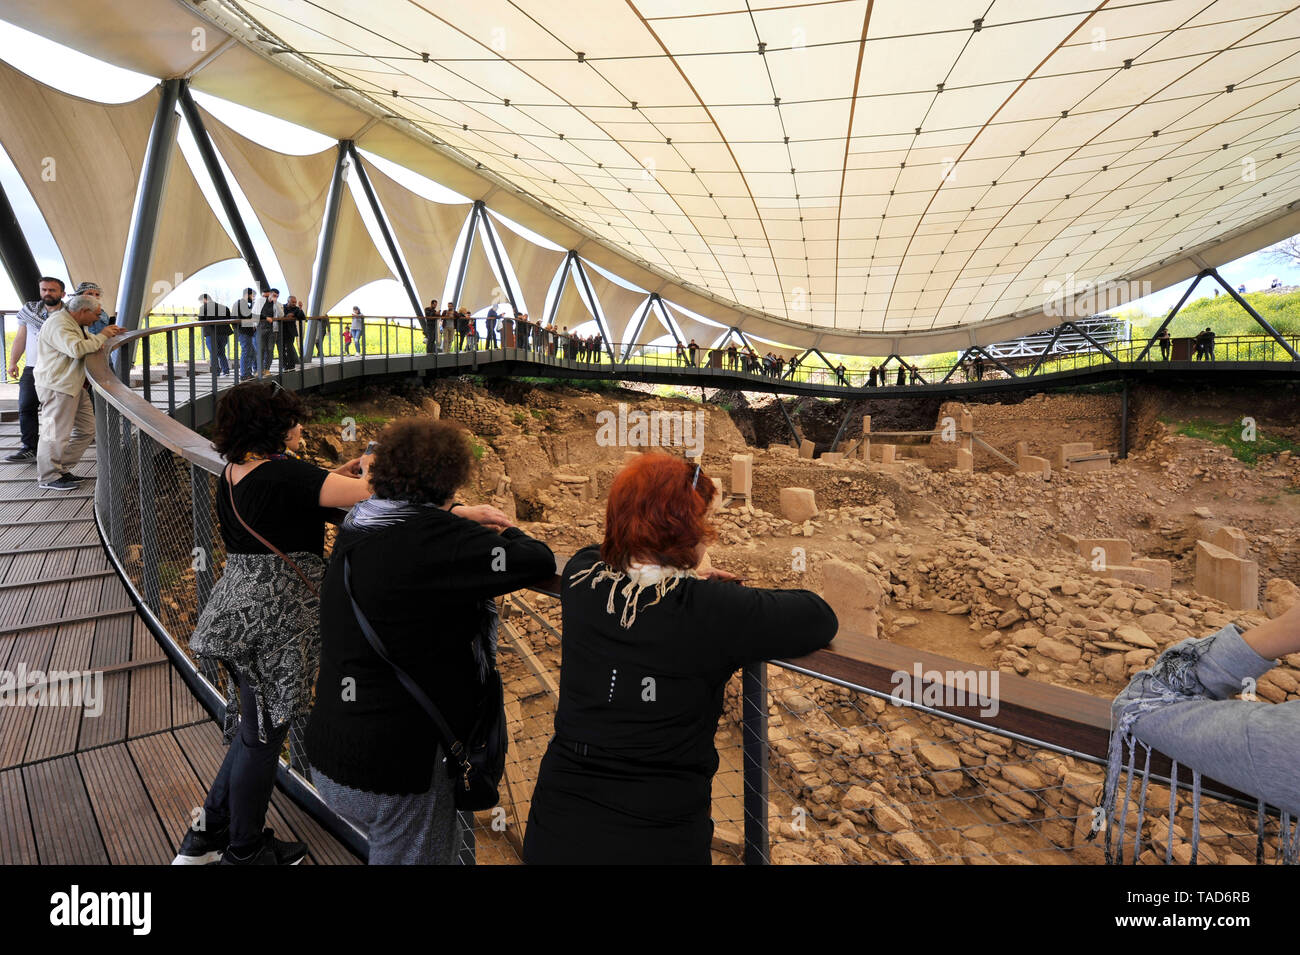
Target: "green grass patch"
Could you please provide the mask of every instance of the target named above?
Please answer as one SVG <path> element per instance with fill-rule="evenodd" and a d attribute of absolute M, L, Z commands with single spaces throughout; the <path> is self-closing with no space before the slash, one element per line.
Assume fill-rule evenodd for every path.
<path fill-rule="evenodd" d="M 1229 448 L 1237 459 L 1254 466 L 1261 457 L 1266 457 L 1288 450 L 1300 455 L 1300 444 L 1283 438 L 1272 437 L 1257 430 L 1253 440 L 1246 440 L 1242 434 L 1250 434 L 1240 422 L 1220 423 L 1199 419 L 1180 421 L 1162 418 L 1163 422 L 1172 427 L 1175 433 L 1222 445 Z"/>

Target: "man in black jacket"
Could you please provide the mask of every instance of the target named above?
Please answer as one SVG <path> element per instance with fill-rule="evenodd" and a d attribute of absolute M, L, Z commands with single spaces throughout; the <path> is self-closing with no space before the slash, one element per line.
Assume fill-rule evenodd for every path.
<path fill-rule="evenodd" d="M 258 325 L 258 318 L 254 311 L 255 290 L 247 287 L 243 293 L 243 297 L 231 305 L 229 312 L 239 322 L 237 327 L 239 352 L 239 376 L 241 381 L 251 380 L 255 376 L 256 364 L 256 336 Z"/>
<path fill-rule="evenodd" d="M 204 293 L 199 298 L 200 306 L 198 316 L 199 321 L 204 322 L 226 319 L 224 323 L 202 326 L 202 333 L 209 355 L 210 365 L 223 376 L 231 373 L 227 353 L 227 345 L 233 329 L 229 322 L 230 309 L 212 300 L 208 294 Z"/>
<path fill-rule="evenodd" d="M 300 325 L 306 317 L 295 296 L 290 295 L 284 308 L 284 315 L 280 330 L 280 352 L 283 371 L 293 370 L 298 362 L 295 344 L 299 334 Z"/>

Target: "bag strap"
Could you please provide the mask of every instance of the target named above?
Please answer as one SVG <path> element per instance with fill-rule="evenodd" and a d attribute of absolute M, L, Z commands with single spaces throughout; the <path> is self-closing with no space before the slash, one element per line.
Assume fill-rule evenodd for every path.
<path fill-rule="evenodd" d="M 473 768 L 465 756 L 463 746 L 434 703 L 410 675 L 395 663 L 388 654 L 383 643 L 356 601 L 351 588 L 350 556 L 345 554 L 343 560 L 343 584 L 357 622 L 369 645 L 393 670 L 398 680 L 431 719 L 443 743 L 450 755 L 462 769 L 462 781 L 466 790 L 470 789 L 469 775 Z"/>
<path fill-rule="evenodd" d="M 225 477 L 227 484 L 230 503 L 232 511 L 245 529 L 263 545 L 286 562 L 298 575 L 315 597 L 319 598 L 319 591 L 315 584 L 294 561 L 268 541 L 248 524 L 238 512 L 233 495 L 233 485 L 230 479 L 230 469 L 231 465 L 227 465 Z"/>

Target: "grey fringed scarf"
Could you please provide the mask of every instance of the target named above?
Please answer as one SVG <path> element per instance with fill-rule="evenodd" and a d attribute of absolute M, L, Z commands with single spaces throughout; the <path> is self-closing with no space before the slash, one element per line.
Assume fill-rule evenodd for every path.
<path fill-rule="evenodd" d="M 1135 737 L 1133 727 L 1143 715 L 1169 705 L 1187 701 L 1216 699 L 1197 678 L 1196 667 L 1213 642 L 1213 637 L 1168 648 L 1142 677 L 1141 693 L 1120 709 L 1110 739 L 1102 804 L 1105 833 L 1105 855 L 1108 864 L 1124 864 L 1124 841 L 1139 745 L 1145 750 L 1142 769 L 1132 856 L 1135 864 L 1141 855 L 1141 832 L 1148 788 L 1152 748 Z M 1281 815 L 1280 854 L 1283 864 L 1292 865 L 1300 863 L 1300 826 L 1291 834 L 1291 813 L 1283 811 Z M 1191 864 L 1197 864 L 1200 831 L 1201 772 L 1192 769 L 1192 801 Z M 1179 765 L 1173 760 L 1170 773 L 1169 830 L 1166 842 L 1165 863 L 1172 863 Z M 1257 809 L 1257 862 L 1262 863 L 1267 819 L 1265 803 L 1261 800 Z M 1120 775 L 1127 772 L 1123 808 L 1116 817 Z M 1112 823 L 1118 828 L 1118 845 L 1114 845 Z M 1125 745 L 1129 751 L 1126 765 L 1124 759 Z M 1097 836 L 1095 827 L 1088 840 Z"/>

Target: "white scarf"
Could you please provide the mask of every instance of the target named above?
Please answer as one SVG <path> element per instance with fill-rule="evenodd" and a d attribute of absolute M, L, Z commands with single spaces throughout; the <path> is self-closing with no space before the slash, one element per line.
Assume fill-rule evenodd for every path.
<path fill-rule="evenodd" d="M 694 570 L 656 564 L 632 562 L 626 572 L 616 570 L 600 560 L 589 568 L 572 575 L 570 580 L 575 582 L 590 577 L 592 589 L 604 579 L 612 582 L 605 612 L 613 614 L 615 610 L 615 595 L 624 579 L 628 581 L 622 588 L 622 595 L 625 599 L 619 622 L 622 628 L 629 629 L 635 621 L 638 610 L 638 603 L 641 593 L 653 587 L 656 599 L 647 604 L 647 608 L 655 605 L 684 578 L 698 579 L 698 574 Z"/>

